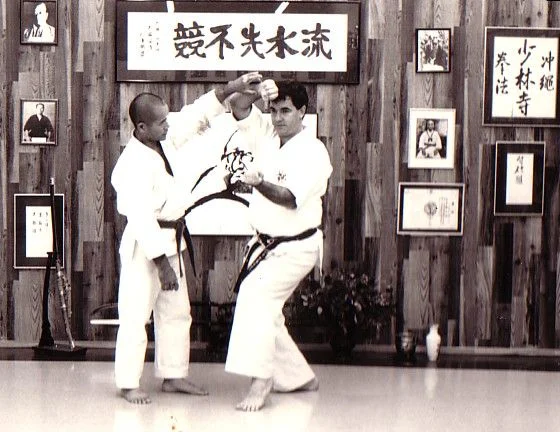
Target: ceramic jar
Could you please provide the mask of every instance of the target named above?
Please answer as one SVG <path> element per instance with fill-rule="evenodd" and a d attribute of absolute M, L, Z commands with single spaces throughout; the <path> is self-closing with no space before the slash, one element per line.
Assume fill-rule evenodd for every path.
<path fill-rule="evenodd" d="M 438 324 L 432 324 L 428 333 L 426 337 L 426 348 L 429 361 L 436 361 L 438 357 L 441 341 L 441 337 L 438 332 L 439 326 Z"/>

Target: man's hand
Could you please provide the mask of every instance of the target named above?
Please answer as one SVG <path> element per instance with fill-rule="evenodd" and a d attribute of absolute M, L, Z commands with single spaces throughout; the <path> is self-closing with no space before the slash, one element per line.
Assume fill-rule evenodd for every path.
<path fill-rule="evenodd" d="M 246 170 L 246 171 L 240 174 L 238 178 L 239 178 L 239 180 L 246 184 L 254 187 L 258 186 L 263 182 L 264 178 L 263 174 L 259 171 L 253 170 Z"/>
<path fill-rule="evenodd" d="M 166 291 L 171 290 L 178 290 L 178 281 L 177 276 L 175 272 L 171 266 L 169 260 L 166 255 L 161 255 L 163 256 L 158 257 L 153 260 L 157 267 L 158 275 L 161 285 L 162 290 Z"/>
<path fill-rule="evenodd" d="M 276 84 L 273 80 L 269 79 L 260 83 L 258 90 L 261 98 L 262 98 L 266 105 L 268 105 L 269 101 L 276 99 L 278 96 L 278 88 Z"/>
<path fill-rule="evenodd" d="M 262 75 L 258 72 L 249 72 L 239 77 L 235 80 L 229 82 L 228 85 L 231 85 L 233 92 L 245 93 L 252 94 L 257 94 L 262 80 Z"/>

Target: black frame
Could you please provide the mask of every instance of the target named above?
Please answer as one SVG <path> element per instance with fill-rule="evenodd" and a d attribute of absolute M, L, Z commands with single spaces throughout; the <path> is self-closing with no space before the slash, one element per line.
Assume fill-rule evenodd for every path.
<path fill-rule="evenodd" d="M 57 145 L 58 123 L 58 99 L 20 99 L 20 143 L 23 145 L 44 145 L 53 146 Z M 45 116 L 48 117 L 51 122 L 54 132 L 52 141 L 29 141 L 25 139 L 24 127 L 27 120 L 32 114 L 30 114 L 32 108 L 34 115 L 36 104 L 42 103 L 45 107 Z M 31 104 L 31 108 L 26 106 Z"/>
<path fill-rule="evenodd" d="M 560 28 L 529 28 L 507 27 L 485 27 L 485 34 L 484 88 L 483 115 L 483 125 L 496 126 L 535 126 L 560 127 L 560 94 L 558 90 L 559 81 L 557 76 L 560 72 Z M 494 101 L 494 73 L 497 69 L 494 65 L 493 55 L 496 37 L 508 37 L 557 38 L 558 50 L 552 54 L 556 61 L 556 68 L 555 72 L 556 76 L 553 87 L 556 93 L 555 102 L 555 111 L 552 117 L 526 117 L 520 116 L 500 117 L 492 115 L 492 108 Z"/>
<path fill-rule="evenodd" d="M 25 214 L 27 207 L 32 206 L 48 207 L 50 211 L 51 203 L 49 194 L 20 194 L 14 194 L 14 269 L 46 268 L 48 261 L 48 254 L 43 257 L 27 257 L 26 245 L 27 231 L 28 229 Z M 55 210 L 57 217 L 57 233 L 60 257 L 60 262 L 64 268 L 64 194 L 55 194 Z M 52 247 L 51 249 L 45 252 L 52 252 Z"/>
<path fill-rule="evenodd" d="M 545 158 L 546 146 L 544 142 L 524 142 L 496 141 L 495 168 L 494 212 L 495 216 L 542 216 L 544 211 L 544 192 L 545 170 Z M 507 156 L 511 153 L 532 154 L 534 159 L 532 186 L 532 202 L 529 204 L 509 204 L 506 202 L 507 192 Z"/>
<path fill-rule="evenodd" d="M 397 231 L 397 235 L 430 236 L 461 236 L 463 233 L 464 207 L 464 183 L 441 183 L 419 182 L 400 182 L 398 185 L 398 208 Z M 409 189 L 452 190 L 458 191 L 457 216 L 457 229 L 440 229 L 427 227 L 423 228 L 408 228 L 404 227 L 404 215 L 406 204 L 405 199 L 405 191 Z M 426 203 L 422 211 L 426 211 Z"/>
<path fill-rule="evenodd" d="M 452 51 L 451 32 L 451 28 L 417 28 L 415 32 L 415 39 L 416 43 L 415 47 L 416 61 L 416 73 L 449 73 L 451 70 L 451 55 Z M 422 35 L 429 32 L 430 33 L 444 33 L 447 38 L 447 49 L 442 51 L 447 55 L 447 61 L 445 66 L 443 66 L 441 70 L 422 67 L 425 63 L 421 61 L 422 59 L 422 49 L 421 45 L 422 39 Z M 436 60 L 434 56 L 434 62 Z"/>
<path fill-rule="evenodd" d="M 295 13 L 318 14 L 332 13 L 349 15 L 348 40 L 347 67 L 345 72 L 286 71 L 260 70 L 264 77 L 277 80 L 294 79 L 304 83 L 330 83 L 353 84 L 359 83 L 360 32 L 360 2 L 353 0 L 346 2 L 315 2 L 247 1 L 201 1 L 175 0 L 174 5 L 174 12 L 198 12 L 272 14 L 280 7 L 287 4 L 284 13 Z M 237 77 L 247 71 L 215 70 L 127 70 L 127 40 L 128 26 L 126 17 L 128 12 L 167 12 L 167 2 L 161 1 L 136 1 L 118 0 L 116 14 L 116 82 L 226 82 Z"/>
<path fill-rule="evenodd" d="M 42 1 L 32 0 L 21 0 L 20 5 L 20 43 L 23 45 L 58 45 L 58 5 L 57 0 L 46 0 Z M 48 15 L 48 19 L 47 24 L 54 26 L 54 41 L 26 40 L 25 35 L 26 28 L 33 23 L 34 11 L 36 6 L 41 3 L 44 3 L 47 9 Z"/>

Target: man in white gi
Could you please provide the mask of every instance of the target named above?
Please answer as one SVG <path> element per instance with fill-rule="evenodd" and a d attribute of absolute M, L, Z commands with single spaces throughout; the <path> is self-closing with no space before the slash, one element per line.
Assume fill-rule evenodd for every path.
<path fill-rule="evenodd" d="M 129 112 L 134 128 L 133 135 L 120 156 L 112 173 L 111 182 L 117 193 L 117 210 L 128 219 L 120 244 L 121 271 L 119 285 L 118 308 L 120 325 L 117 336 L 115 358 L 115 383 L 127 401 L 138 404 L 151 403 L 150 397 L 140 389 L 139 383 L 143 369 L 147 339 L 145 326 L 153 310 L 155 337 L 155 374 L 163 379 L 162 390 L 168 392 L 181 392 L 201 395 L 208 394 L 205 390 L 187 380 L 189 363 L 191 315 L 186 280 L 182 276 L 182 260 L 176 249 L 185 250 L 185 241 L 177 246 L 174 221 L 179 219 L 196 198 L 190 195 L 192 184 L 185 184 L 180 155 L 180 146 L 202 133 L 211 118 L 225 112 L 223 101 L 236 91 L 246 92 L 255 87 L 254 82 L 262 79 L 260 74 L 253 72 L 242 76 L 219 89 L 209 92 L 181 110 L 176 126 L 169 128 L 167 117 L 169 112 L 167 104 L 158 96 L 148 93 L 139 94 L 131 103 Z"/>
<path fill-rule="evenodd" d="M 302 123 L 308 104 L 308 96 L 304 86 L 295 82 L 274 82 L 268 79 L 259 86 L 270 98 L 270 119 L 265 118 L 257 107 L 251 104 L 259 95 L 235 95 L 231 100 L 232 111 L 247 139 L 254 140 L 255 166 L 239 176 L 239 180 L 254 187 L 249 208 L 251 222 L 257 233 L 248 244 L 246 260 L 240 274 L 241 279 L 225 368 L 227 372 L 250 376 L 252 380 L 248 393 L 237 406 L 239 410 L 256 411 L 263 407 L 270 391 L 285 392 L 300 390 L 318 390 L 318 382 L 314 374 L 285 327 L 282 308 L 301 280 L 320 262 L 323 238 L 320 228 L 322 215 L 322 197 L 325 193 L 332 168 L 327 150 L 322 142 L 316 138 L 315 131 L 307 130 Z"/>

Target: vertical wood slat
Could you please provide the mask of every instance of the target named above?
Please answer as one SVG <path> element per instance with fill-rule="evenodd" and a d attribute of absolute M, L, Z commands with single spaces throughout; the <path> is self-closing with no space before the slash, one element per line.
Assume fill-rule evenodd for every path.
<path fill-rule="evenodd" d="M 429 325 L 431 310 L 429 298 L 429 279 L 430 253 L 426 250 L 411 250 L 404 266 L 403 282 L 405 295 L 403 299 L 404 329 L 424 329 Z"/>

